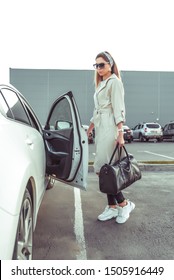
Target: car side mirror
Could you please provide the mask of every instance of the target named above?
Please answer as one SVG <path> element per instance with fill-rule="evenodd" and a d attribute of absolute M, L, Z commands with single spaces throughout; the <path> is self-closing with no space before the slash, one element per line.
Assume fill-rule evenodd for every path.
<path fill-rule="evenodd" d="M 72 125 L 70 122 L 66 121 L 59 121 L 59 120 L 55 122 L 55 130 L 66 129 L 70 128 Z"/>

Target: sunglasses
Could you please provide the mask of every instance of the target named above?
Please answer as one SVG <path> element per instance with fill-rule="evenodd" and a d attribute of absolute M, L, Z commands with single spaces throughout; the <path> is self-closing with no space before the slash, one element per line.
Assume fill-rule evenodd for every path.
<path fill-rule="evenodd" d="M 105 68 L 105 65 L 110 63 L 108 62 L 104 63 L 101 63 L 97 64 L 97 63 L 93 65 L 95 69 L 101 69 Z"/>

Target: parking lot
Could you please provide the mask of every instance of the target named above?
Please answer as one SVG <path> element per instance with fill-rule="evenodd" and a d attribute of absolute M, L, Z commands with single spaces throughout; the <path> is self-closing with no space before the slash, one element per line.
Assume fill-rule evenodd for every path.
<path fill-rule="evenodd" d="M 142 168 L 143 178 L 124 191 L 125 196 L 135 203 L 136 207 L 129 219 L 126 223 L 122 225 L 116 224 L 114 219 L 106 222 L 98 222 L 97 217 L 103 210 L 106 205 L 106 199 L 105 195 L 99 192 L 97 176 L 93 172 L 89 172 L 88 181 L 88 189 L 86 192 L 75 189 L 63 183 L 57 182 L 52 190 L 47 191 L 39 212 L 38 221 L 34 237 L 34 259 L 46 259 L 69 260 L 82 259 L 97 260 L 101 259 L 106 260 L 118 259 L 143 260 L 151 260 L 174 259 L 174 246 L 173 242 L 174 236 L 173 226 L 174 212 L 173 206 L 174 202 L 173 192 L 174 186 L 174 169 L 173 165 L 174 157 L 174 143 L 170 142 L 155 143 L 151 142 L 145 143 L 134 142 L 130 144 L 126 144 L 126 147 L 130 153 L 134 154 L 138 161 L 143 162 L 148 165 L 157 167 L 149 169 Z M 94 145 L 89 145 L 89 159 L 91 163 L 94 158 L 95 149 Z"/>
<path fill-rule="evenodd" d="M 160 163 L 164 162 L 170 163 L 174 163 L 174 142 L 170 141 L 157 142 L 156 140 L 151 140 L 148 142 L 144 142 L 134 141 L 130 143 L 126 143 L 125 146 L 129 153 L 132 153 L 138 161 L 143 162 L 153 162 Z M 94 145 L 89 145 L 89 161 L 93 161 L 94 159 L 95 149 L 95 145 L 93 144 Z"/>

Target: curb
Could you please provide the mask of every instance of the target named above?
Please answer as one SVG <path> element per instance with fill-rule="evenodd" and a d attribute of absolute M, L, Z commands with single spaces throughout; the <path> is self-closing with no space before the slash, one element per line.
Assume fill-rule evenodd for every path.
<path fill-rule="evenodd" d="M 138 163 L 141 171 L 155 171 L 153 172 L 158 171 L 174 171 L 174 161 L 139 161 Z M 93 162 L 89 162 L 88 167 L 88 172 L 94 172 L 93 166 Z"/>
<path fill-rule="evenodd" d="M 145 164 L 147 163 L 139 163 L 140 170 L 143 171 L 174 171 L 174 164 L 158 164 L 160 163 L 156 164 L 152 163 Z"/>

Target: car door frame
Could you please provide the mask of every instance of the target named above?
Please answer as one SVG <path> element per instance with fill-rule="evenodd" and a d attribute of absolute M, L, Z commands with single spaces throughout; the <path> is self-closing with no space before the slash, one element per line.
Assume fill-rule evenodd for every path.
<path fill-rule="evenodd" d="M 87 186 L 88 160 L 88 145 L 87 134 L 82 126 L 77 106 L 71 90 L 57 98 L 54 103 L 53 103 L 49 112 L 45 126 L 43 130 L 43 138 L 45 143 L 46 153 L 46 174 L 53 177 L 57 180 L 63 181 L 71 185 L 76 186 L 85 190 Z M 69 127 L 63 128 L 58 127 L 57 124 L 58 121 L 62 121 L 68 124 L 69 122 Z M 69 107 L 70 111 L 69 119 L 61 119 L 66 116 L 67 111 L 66 108 L 66 103 Z M 59 109 L 63 117 L 59 118 L 58 113 L 54 112 Z M 64 110 L 62 109 L 64 106 L 60 106 L 61 102 L 65 106 Z"/>

